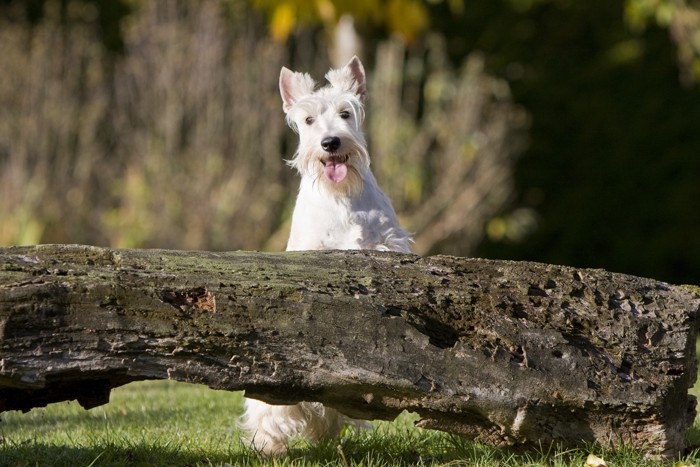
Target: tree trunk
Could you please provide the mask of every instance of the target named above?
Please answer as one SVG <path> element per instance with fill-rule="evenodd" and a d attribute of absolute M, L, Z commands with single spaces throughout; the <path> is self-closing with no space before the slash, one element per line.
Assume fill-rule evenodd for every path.
<path fill-rule="evenodd" d="M 696 315 L 700 306 L 699 289 L 603 271 L 530 263 L 358 251 L 336 252 L 230 253 L 108 249 L 84 246 L 48 246 L 0 248 L 0 411 L 29 408 L 76 398 L 86 409 L 108 402 L 110 389 L 140 379 L 168 379 L 205 384 L 215 389 L 238 390 L 275 404 L 317 399 L 353 417 L 391 419 L 404 409 L 420 413 L 420 426 L 453 432 L 494 445 L 528 449 L 553 442 L 570 448 L 588 440 L 609 444 L 627 443 L 660 455 L 674 455 L 683 449 L 685 432 L 695 418 L 695 398 L 687 394 L 696 377 L 695 353 Z"/>

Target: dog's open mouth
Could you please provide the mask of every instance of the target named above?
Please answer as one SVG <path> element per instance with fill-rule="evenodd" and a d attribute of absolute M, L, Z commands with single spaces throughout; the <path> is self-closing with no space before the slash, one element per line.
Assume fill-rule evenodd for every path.
<path fill-rule="evenodd" d="M 331 156 L 323 157 L 320 161 L 324 166 L 324 173 L 327 179 L 334 183 L 340 183 L 346 178 L 348 169 L 346 164 L 350 155 L 333 155 Z"/>

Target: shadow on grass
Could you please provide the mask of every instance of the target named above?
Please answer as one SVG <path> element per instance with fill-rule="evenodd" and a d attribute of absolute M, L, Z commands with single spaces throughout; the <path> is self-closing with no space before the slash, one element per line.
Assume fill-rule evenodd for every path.
<path fill-rule="evenodd" d="M 239 466 L 258 465 L 255 453 L 242 450 L 213 455 L 203 452 L 194 452 L 176 447 L 165 446 L 139 445 L 130 446 L 100 445 L 81 447 L 75 447 L 37 442 L 26 442 L 18 444 L 9 444 L 5 443 L 0 445 L 0 466 L 67 466 L 173 466 L 222 465 L 226 464 Z"/>
<path fill-rule="evenodd" d="M 196 466 L 235 466 L 252 467 L 272 465 L 279 467 L 292 466 L 296 467 L 345 466 L 401 467 L 406 466 L 467 466 L 478 465 L 483 467 L 502 466 L 545 465 L 554 467 L 583 465 L 588 454 L 593 453 L 614 465 L 644 467 L 660 465 L 652 460 L 645 458 L 641 450 L 630 448 L 612 450 L 593 445 L 577 449 L 559 450 L 552 448 L 524 454 L 519 454 L 473 442 L 458 436 L 441 433 L 397 436 L 362 432 L 343 439 L 312 445 L 301 442 L 291 447 L 287 456 L 267 460 L 238 440 L 212 449 L 192 444 L 190 440 L 181 444 L 174 441 L 99 441 L 89 445 L 68 445 L 35 440 L 15 441 L 0 437 L 0 467 L 11 466 Z M 700 427 L 694 427 L 688 434 L 689 445 L 700 440 Z M 683 464 L 694 464 L 697 460 L 697 449 L 686 454 Z"/>
<path fill-rule="evenodd" d="M 61 445 L 35 441 L 16 442 L 0 439 L 0 466 L 152 466 L 216 466 L 221 465 L 244 466 L 319 466 L 370 465 L 376 467 L 430 465 L 481 465 L 485 466 L 508 465 L 515 465 L 502 456 L 501 451 L 466 442 L 454 443 L 451 437 L 442 436 L 441 440 L 407 439 L 398 440 L 394 437 L 354 436 L 343 440 L 317 444 L 312 446 L 302 443 L 292 447 L 287 455 L 273 460 L 263 458 L 253 450 L 239 442 L 232 442 L 227 450 L 221 450 L 215 453 L 167 444 L 154 445 L 148 443 L 128 445 L 106 443 L 82 447 Z"/>

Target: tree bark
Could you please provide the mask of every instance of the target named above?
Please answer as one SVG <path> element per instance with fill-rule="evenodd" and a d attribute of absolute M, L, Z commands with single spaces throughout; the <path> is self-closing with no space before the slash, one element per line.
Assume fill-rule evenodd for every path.
<path fill-rule="evenodd" d="M 0 248 L 0 411 L 25 409 L 76 398 L 86 409 L 108 402 L 110 389 L 140 379 L 168 379 L 205 384 L 215 389 L 246 390 L 247 395 L 274 403 L 291 403 L 303 400 L 319 400 L 353 417 L 391 419 L 404 409 L 420 413 L 420 426 L 452 432 L 498 446 L 529 448 L 554 443 L 569 447 L 594 440 L 606 445 L 624 443 L 661 455 L 675 455 L 684 448 L 684 434 L 695 418 L 695 398 L 687 394 L 696 379 L 695 348 L 696 316 L 700 306 L 699 289 L 603 271 L 531 263 L 359 251 L 336 252 L 230 253 L 114 249 L 69 245 Z"/>

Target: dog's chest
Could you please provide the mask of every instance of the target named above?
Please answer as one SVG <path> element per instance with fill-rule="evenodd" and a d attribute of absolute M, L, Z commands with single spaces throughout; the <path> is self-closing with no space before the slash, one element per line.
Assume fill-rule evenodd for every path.
<path fill-rule="evenodd" d="M 287 250 L 314 250 L 337 249 L 360 249 L 363 237 L 363 226 L 348 209 L 343 206 L 322 203 L 318 204 L 302 203 L 298 201 L 294 212 Z"/>
<path fill-rule="evenodd" d="M 329 222 L 318 230 L 320 234 L 316 241 L 319 249 L 362 249 L 362 241 L 364 237 L 363 232 L 363 226 L 348 219 L 342 220 L 338 218 L 338 222 Z"/>

